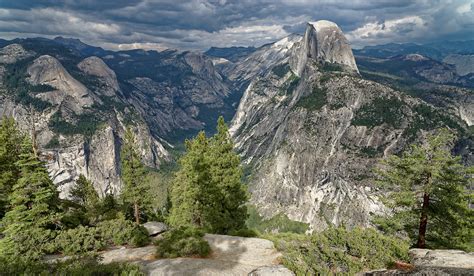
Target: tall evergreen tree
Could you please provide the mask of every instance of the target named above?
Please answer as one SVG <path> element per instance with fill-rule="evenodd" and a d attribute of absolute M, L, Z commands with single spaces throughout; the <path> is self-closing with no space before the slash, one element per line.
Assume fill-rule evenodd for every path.
<path fill-rule="evenodd" d="M 211 179 L 212 183 L 218 187 L 220 191 L 221 199 L 219 199 L 220 207 L 220 217 L 222 220 L 221 227 L 217 230 L 221 233 L 226 233 L 231 230 L 236 230 L 244 227 L 247 216 L 247 209 L 245 204 L 248 200 L 248 196 L 246 188 L 242 182 L 242 170 L 240 164 L 240 157 L 234 151 L 234 145 L 230 137 L 227 126 L 222 116 L 220 116 L 217 123 L 217 131 L 210 141 L 210 161 Z"/>
<path fill-rule="evenodd" d="M 70 195 L 73 200 L 81 205 L 87 209 L 95 207 L 100 202 L 100 198 L 91 181 L 88 180 L 85 176 L 81 174 L 76 182 L 76 185 L 70 190 Z"/>
<path fill-rule="evenodd" d="M 392 156 L 382 163 L 382 167 L 377 172 L 381 183 L 395 190 L 387 199 L 388 205 L 393 208 L 394 216 L 388 219 L 380 219 L 378 222 L 384 225 L 406 230 L 413 240 L 418 248 L 433 247 L 442 247 L 449 248 L 455 247 L 465 249 L 472 245 L 474 226 L 474 215 L 473 210 L 469 209 L 470 193 L 467 187 L 472 180 L 473 168 L 469 168 L 462 165 L 459 157 L 451 156 L 450 149 L 455 137 L 446 130 L 442 130 L 437 135 L 429 137 L 426 145 L 415 145 L 400 157 Z"/>
<path fill-rule="evenodd" d="M 244 227 L 247 213 L 245 204 L 247 200 L 247 193 L 241 181 L 242 175 L 239 156 L 233 150 L 233 144 L 229 136 L 228 129 L 222 117 L 218 119 L 217 132 L 211 139 L 206 138 L 205 133 L 201 132 L 192 140 L 186 142 L 186 153 L 180 160 L 180 169 L 177 173 L 171 188 L 171 208 L 169 220 L 172 225 L 178 226 L 185 225 L 198 227 L 213 233 L 227 233 L 231 230 L 237 230 Z"/>
<path fill-rule="evenodd" d="M 59 201 L 58 193 L 55 186 L 50 179 L 44 164 L 38 158 L 34 152 L 32 144 L 29 138 L 25 138 L 22 143 L 21 154 L 17 163 L 20 169 L 20 178 L 15 184 L 9 197 L 9 201 L 11 208 L 6 214 L 2 221 L 5 228 L 3 232 L 5 236 L 0 242 L 0 255 L 8 257 L 17 257 L 38 258 L 47 250 L 44 248 L 54 236 L 53 231 L 58 228 L 60 219 L 58 215 L 57 208 Z"/>
<path fill-rule="evenodd" d="M 77 214 L 81 214 L 91 223 L 96 222 L 100 217 L 102 208 L 101 203 L 102 203 L 97 192 L 94 187 L 92 182 L 88 180 L 85 176 L 81 174 L 76 182 L 75 186 L 70 190 L 70 196 L 73 202 L 79 204 L 82 208 L 77 209 Z"/>
<path fill-rule="evenodd" d="M 4 117 L 0 122 L 0 218 L 2 218 L 8 209 L 8 198 L 11 192 L 12 187 L 16 183 L 20 176 L 20 169 L 16 163 L 19 158 L 21 147 L 21 143 L 23 135 L 20 133 L 13 118 Z"/>
<path fill-rule="evenodd" d="M 192 226 L 202 228 L 207 231 L 214 232 L 215 221 L 220 219 L 219 215 L 218 200 L 221 198 L 219 194 L 220 192 L 218 188 L 211 180 L 209 153 L 209 143 L 204 132 L 200 132 L 193 140 L 187 140 L 185 143 L 187 152 L 180 160 L 180 170 L 177 172 L 171 188 L 171 208 L 169 218 L 169 223 L 174 226 Z"/>
<path fill-rule="evenodd" d="M 149 186 L 147 182 L 145 166 L 141 163 L 141 159 L 135 144 L 135 137 L 130 128 L 126 129 L 124 143 L 121 152 L 121 157 L 123 189 L 121 196 L 124 202 L 132 205 L 133 206 L 135 222 L 138 224 L 140 223 L 140 215 L 141 209 L 149 200 L 148 195 Z"/>

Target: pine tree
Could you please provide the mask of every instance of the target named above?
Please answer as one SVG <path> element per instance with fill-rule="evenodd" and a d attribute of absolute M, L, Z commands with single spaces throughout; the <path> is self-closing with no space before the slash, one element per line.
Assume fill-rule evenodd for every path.
<path fill-rule="evenodd" d="M 20 169 L 16 163 L 18 161 L 21 148 L 22 135 L 17 128 L 15 121 L 13 118 L 4 117 L 0 122 L 0 220 L 8 209 L 8 198 L 11 192 L 12 187 L 16 183 L 20 176 Z"/>
<path fill-rule="evenodd" d="M 377 172 L 381 184 L 395 190 L 387 199 L 387 204 L 393 208 L 394 216 L 386 220 L 378 220 L 386 225 L 406 230 L 413 240 L 418 248 L 432 247 L 457 248 L 468 248 L 473 240 L 474 218 L 473 210 L 469 209 L 470 193 L 467 188 L 474 172 L 473 168 L 468 168 L 462 165 L 459 157 L 452 156 L 449 150 L 455 137 L 446 130 L 442 130 L 437 135 L 429 137 L 426 145 L 415 145 L 401 157 L 392 156 L 382 163 L 382 167 Z"/>
<path fill-rule="evenodd" d="M 76 182 L 76 184 L 70 191 L 70 196 L 73 202 L 79 204 L 82 208 L 77 209 L 78 213 L 76 214 L 81 214 L 92 224 L 98 220 L 102 214 L 100 213 L 101 209 L 101 201 L 97 192 L 94 187 L 92 182 L 88 180 L 85 176 L 81 174 Z"/>
<path fill-rule="evenodd" d="M 191 226 L 201 228 L 207 231 L 214 232 L 215 220 L 219 218 L 218 200 L 221 198 L 219 189 L 212 181 L 210 170 L 209 149 L 209 142 L 204 132 L 200 132 L 193 140 L 187 140 L 185 143 L 187 152 L 180 160 L 180 170 L 177 172 L 171 188 L 171 207 L 170 214 L 168 219 L 170 224 L 176 227 L 183 226 Z"/>
<path fill-rule="evenodd" d="M 247 192 L 241 181 L 242 173 L 239 156 L 233 150 L 233 145 L 223 118 L 218 119 L 217 132 L 211 139 L 206 138 L 205 133 L 201 132 L 192 140 L 186 142 L 186 153 L 180 160 L 180 169 L 176 175 L 171 187 L 171 207 L 169 219 L 170 223 L 175 226 L 194 226 L 213 233 L 227 233 L 232 230 L 237 230 L 244 227 L 247 216 L 247 210 L 245 204 L 247 200 Z"/>
<path fill-rule="evenodd" d="M 124 202 L 132 205 L 133 206 L 135 222 L 138 224 L 140 223 L 140 213 L 143 206 L 149 202 L 149 186 L 147 182 L 145 166 L 141 163 L 141 159 L 135 146 L 135 136 L 129 127 L 125 133 L 125 137 L 121 152 L 121 157 L 123 189 L 121 196 Z"/>
<path fill-rule="evenodd" d="M 16 258 L 22 257 L 31 258 L 38 258 L 47 251 L 46 247 L 54 236 L 53 231 L 58 228 L 60 219 L 57 212 L 59 201 L 58 193 L 55 186 L 50 179 L 44 164 L 38 158 L 34 152 L 32 144 L 29 138 L 25 138 L 22 144 L 21 153 L 17 164 L 20 169 L 20 178 L 15 184 L 9 197 L 9 201 L 11 208 L 6 214 L 2 221 L 5 228 L 3 232 L 5 236 L 0 242 L 0 255 Z"/>
<path fill-rule="evenodd" d="M 76 182 L 76 185 L 70 190 L 70 195 L 73 200 L 81 205 L 87 209 L 94 208 L 100 201 L 99 197 L 91 181 L 88 180 L 85 176 L 81 174 Z"/>
<path fill-rule="evenodd" d="M 240 164 L 240 157 L 234 151 L 234 145 L 228 132 L 228 128 L 222 116 L 220 116 L 217 125 L 217 131 L 210 141 L 210 166 L 212 183 L 218 187 L 220 191 L 221 199 L 219 199 L 220 207 L 220 212 L 221 224 L 218 228 L 218 232 L 222 233 L 226 233 L 231 230 L 236 230 L 241 229 L 245 226 L 245 222 L 247 218 L 247 209 L 245 204 L 248 199 L 246 188 L 242 182 L 242 170 Z"/>

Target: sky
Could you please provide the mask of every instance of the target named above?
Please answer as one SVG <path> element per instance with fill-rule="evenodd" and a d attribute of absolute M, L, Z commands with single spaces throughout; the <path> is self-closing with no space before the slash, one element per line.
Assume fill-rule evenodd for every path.
<path fill-rule="evenodd" d="M 277 0 L 142 0 L 0 0 L 0 38 L 9 39 L 20 37 L 47 37 L 52 38 L 58 36 L 77 38 L 89 44 L 113 50 L 122 50 L 139 48 L 160 50 L 168 48 L 187 50 L 205 50 L 211 46 L 221 47 L 238 46 L 258 46 L 275 41 L 292 33 L 303 33 L 306 22 L 325 19 L 338 23 L 355 49 L 368 45 L 409 42 L 420 43 L 436 41 L 463 40 L 474 39 L 474 0 Z"/>

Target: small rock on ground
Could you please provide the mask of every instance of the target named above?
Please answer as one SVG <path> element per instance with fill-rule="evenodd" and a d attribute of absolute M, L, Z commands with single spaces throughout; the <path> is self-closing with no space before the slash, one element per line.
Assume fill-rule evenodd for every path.
<path fill-rule="evenodd" d="M 151 221 L 152 222 L 147 222 L 142 225 L 145 227 L 148 232 L 150 236 L 155 236 L 165 232 L 168 230 L 168 226 L 165 224 L 161 222 L 157 222 Z"/>

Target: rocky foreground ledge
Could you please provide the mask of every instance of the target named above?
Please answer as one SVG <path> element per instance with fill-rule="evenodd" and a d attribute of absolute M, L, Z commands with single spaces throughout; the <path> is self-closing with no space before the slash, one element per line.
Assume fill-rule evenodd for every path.
<path fill-rule="evenodd" d="M 102 262 L 105 263 L 131 261 L 140 264 L 148 275 L 235 275 L 268 276 L 272 275 L 279 276 L 289 276 L 295 274 L 280 264 L 281 254 L 275 248 L 272 241 L 256 238 L 248 238 L 220 235 L 206 234 L 204 238 L 208 241 L 212 251 L 211 255 L 206 258 L 186 258 L 164 259 L 155 259 L 156 246 L 150 246 L 139 248 L 121 248 L 108 251 L 102 254 Z"/>
<path fill-rule="evenodd" d="M 418 249 L 411 249 L 409 253 L 411 260 L 411 264 L 402 269 L 396 269 L 380 270 L 361 273 L 360 275 L 421 275 L 425 276 L 438 275 L 474 275 L 474 252 L 468 253 L 458 250 L 440 250 Z"/>

